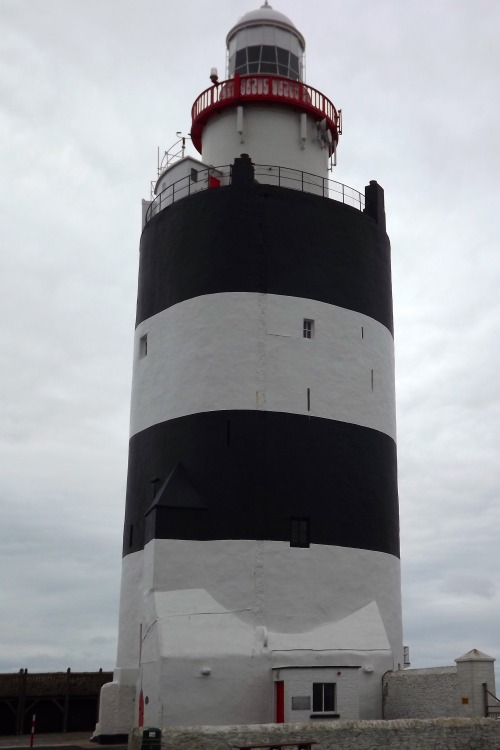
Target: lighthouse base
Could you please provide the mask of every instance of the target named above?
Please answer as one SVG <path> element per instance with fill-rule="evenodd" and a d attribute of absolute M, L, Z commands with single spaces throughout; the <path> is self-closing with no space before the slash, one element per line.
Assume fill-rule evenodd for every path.
<path fill-rule="evenodd" d="M 137 682 L 139 678 L 138 670 L 115 670 L 113 682 L 105 684 L 101 689 L 99 709 L 99 719 L 96 725 L 93 738 L 101 744 L 113 744 L 127 740 L 130 730 L 134 724 Z"/>
<path fill-rule="evenodd" d="M 102 688 L 98 735 L 125 734 L 139 724 L 139 694 L 144 691 L 144 726 L 179 726 L 308 722 L 317 719 L 381 719 L 381 675 L 397 667 L 402 652 L 399 595 L 399 559 L 385 553 L 319 545 L 300 550 L 281 542 L 241 540 L 197 541 L 153 540 L 145 549 L 124 558 L 123 585 L 126 592 L 132 580 L 139 584 L 134 598 L 140 610 L 122 619 L 119 651 L 121 664 L 141 637 L 140 653 L 133 654 L 140 669 L 116 669 L 114 682 Z M 360 584 L 349 590 L 349 571 Z M 309 582 L 318 578 L 314 595 Z M 224 601 L 216 593 L 224 589 Z"/>

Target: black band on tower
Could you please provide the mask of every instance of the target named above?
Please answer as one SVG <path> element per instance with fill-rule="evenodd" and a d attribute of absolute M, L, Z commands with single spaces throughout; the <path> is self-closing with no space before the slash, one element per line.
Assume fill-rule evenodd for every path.
<path fill-rule="evenodd" d="M 312 194 L 268 185 L 234 186 L 202 192 L 173 204 L 151 219 L 144 229 L 141 240 L 138 300 L 136 324 L 179 302 L 202 295 L 224 292 L 257 292 L 313 299 L 365 314 L 380 322 L 393 332 L 390 256 L 390 243 L 386 234 L 371 217 L 350 206 Z"/>
<path fill-rule="evenodd" d="M 191 415 L 156 425 L 134 436 L 130 442 L 129 467 L 123 554 L 137 551 L 153 538 L 205 540 L 222 539 L 253 539 L 290 541 L 290 521 L 292 517 L 309 519 L 311 543 L 375 550 L 399 556 L 399 542 L 396 452 L 395 442 L 383 433 L 351 424 L 318 418 L 281 413 L 254 411 L 218 411 Z"/>

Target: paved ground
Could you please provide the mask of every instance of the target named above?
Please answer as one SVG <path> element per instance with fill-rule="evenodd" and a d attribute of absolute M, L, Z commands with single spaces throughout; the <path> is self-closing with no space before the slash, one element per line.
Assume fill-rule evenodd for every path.
<path fill-rule="evenodd" d="M 33 748 L 43 748 L 43 750 L 60 750 L 64 748 L 67 750 L 99 750 L 99 748 L 109 748 L 109 750 L 123 750 L 128 746 L 124 745 L 115 745 L 107 746 L 90 742 L 91 732 L 87 732 L 69 733 L 45 734 L 41 734 L 35 735 Z M 30 744 L 30 735 L 9 735 L 7 736 L 0 736 L 0 749 L 14 748 L 16 750 L 20 748 L 29 748 Z"/>

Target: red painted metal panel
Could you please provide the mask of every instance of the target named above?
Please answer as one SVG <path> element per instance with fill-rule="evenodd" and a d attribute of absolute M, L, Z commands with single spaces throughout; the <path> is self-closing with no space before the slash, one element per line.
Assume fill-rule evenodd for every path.
<path fill-rule="evenodd" d="M 144 697 L 142 687 L 141 689 L 139 698 L 138 719 L 138 726 L 143 728 L 144 724 Z"/>
<path fill-rule="evenodd" d="M 229 106 L 241 105 L 253 102 L 264 102 L 284 104 L 312 115 L 320 120 L 326 119 L 328 127 L 332 133 L 333 141 L 337 142 L 341 130 L 339 113 L 331 101 L 323 94 L 307 84 L 284 77 L 260 74 L 243 76 L 235 75 L 234 79 L 227 80 L 205 90 L 196 100 L 192 108 L 192 122 L 191 135 L 193 143 L 201 154 L 201 138 L 204 126 L 213 113 Z"/>

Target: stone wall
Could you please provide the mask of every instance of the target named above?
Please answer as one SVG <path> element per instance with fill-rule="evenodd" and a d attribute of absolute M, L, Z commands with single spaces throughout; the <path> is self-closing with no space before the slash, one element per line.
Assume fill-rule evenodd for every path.
<path fill-rule="evenodd" d="M 383 718 L 388 719 L 434 718 L 443 717 L 464 717 L 458 694 L 457 669 L 451 666 L 425 669 L 416 669 L 386 673 L 383 680 Z"/>
<path fill-rule="evenodd" d="M 231 750 L 233 745 L 258 744 L 286 741 L 292 739 L 313 739 L 318 742 L 317 750 L 373 750 L 378 747 L 387 750 L 496 750 L 500 747 L 500 722 L 492 719 L 430 719 L 426 720 L 410 719 L 387 721 L 340 721 L 333 723 L 252 725 L 244 726 L 167 728 L 162 731 L 162 750 Z M 129 750 L 140 750 L 143 730 L 133 729 L 129 741 Z"/>

